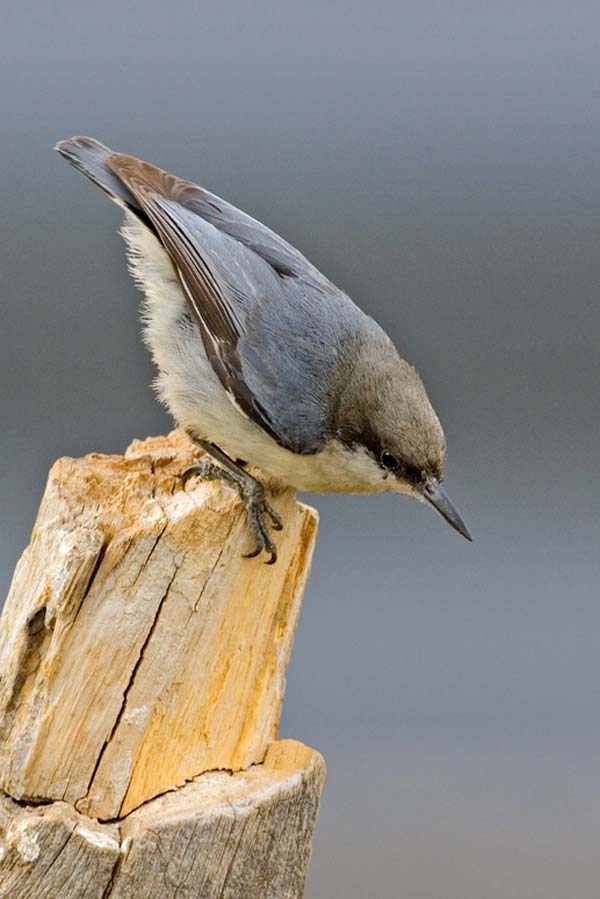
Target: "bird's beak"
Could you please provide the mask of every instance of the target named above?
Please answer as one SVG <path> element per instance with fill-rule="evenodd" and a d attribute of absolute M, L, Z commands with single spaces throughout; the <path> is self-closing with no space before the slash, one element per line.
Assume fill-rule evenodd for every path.
<path fill-rule="evenodd" d="M 441 516 L 459 533 L 472 543 L 472 538 L 465 524 L 457 510 L 440 484 L 435 478 L 429 478 L 426 482 L 423 488 L 422 493 L 423 498 L 436 509 Z"/>

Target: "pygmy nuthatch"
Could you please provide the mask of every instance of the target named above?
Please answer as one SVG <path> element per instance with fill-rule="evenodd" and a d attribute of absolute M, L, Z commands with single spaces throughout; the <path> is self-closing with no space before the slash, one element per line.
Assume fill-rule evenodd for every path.
<path fill-rule="evenodd" d="M 282 520 L 268 502 L 263 485 L 244 469 L 247 463 L 303 491 L 365 493 L 393 491 L 408 494 L 432 505 L 457 531 L 470 540 L 467 528 L 441 486 L 445 453 L 445 436 L 417 371 L 400 356 L 386 333 L 295 249 L 271 230 L 208 191 L 129 155 L 113 152 L 92 138 L 76 137 L 58 143 L 57 151 L 125 209 L 126 220 L 122 233 L 127 244 L 132 274 L 145 293 L 143 316 L 145 338 L 158 369 L 157 391 L 178 424 L 212 458 L 185 471 L 182 476 L 224 477 L 240 491 L 255 541 L 252 557 L 266 549 L 274 563 L 277 551 L 269 529 L 281 530 Z"/>

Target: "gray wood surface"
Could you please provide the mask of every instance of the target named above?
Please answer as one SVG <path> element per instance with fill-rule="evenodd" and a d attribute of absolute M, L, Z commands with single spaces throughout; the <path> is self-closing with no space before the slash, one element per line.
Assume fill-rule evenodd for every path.
<path fill-rule="evenodd" d="M 272 743 L 264 763 L 233 775 L 223 772 L 205 773 L 183 787 L 150 801 L 121 821 L 101 824 L 77 812 L 69 803 L 59 802 L 30 807 L 0 796 L 0 899 L 230 899 L 301 899 L 324 775 L 322 756 L 293 740 Z"/>

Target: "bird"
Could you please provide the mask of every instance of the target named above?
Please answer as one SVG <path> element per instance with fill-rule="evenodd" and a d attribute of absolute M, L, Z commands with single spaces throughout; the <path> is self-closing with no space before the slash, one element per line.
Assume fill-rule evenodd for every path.
<path fill-rule="evenodd" d="M 115 152 L 91 137 L 76 136 L 56 144 L 58 153 L 124 209 L 125 219 L 121 232 L 126 244 L 130 271 L 145 296 L 142 307 L 143 335 L 157 369 L 155 389 L 177 424 L 206 455 L 181 474 L 184 483 L 191 477 L 222 478 L 237 490 L 243 502 L 254 544 L 248 558 L 265 553 L 269 565 L 277 560 L 277 547 L 272 532 L 282 530 L 284 522 L 269 501 L 265 485 L 248 467 L 304 492 L 364 494 L 390 492 L 409 495 L 432 506 L 459 534 L 472 541 L 468 528 L 442 486 L 446 448 L 444 432 L 417 370 L 402 357 L 385 331 L 288 242 L 244 212 L 201 187 L 128 154 Z"/>

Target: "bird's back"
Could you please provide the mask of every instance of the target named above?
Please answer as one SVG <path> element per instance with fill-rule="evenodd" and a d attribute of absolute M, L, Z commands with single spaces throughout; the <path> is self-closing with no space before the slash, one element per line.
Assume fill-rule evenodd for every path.
<path fill-rule="evenodd" d="M 376 333 L 378 340 L 387 340 L 381 329 L 296 249 L 258 221 L 203 188 L 126 154 L 114 153 L 91 138 L 73 138 L 58 145 L 58 151 L 119 203 L 135 215 L 159 240 L 171 259 L 212 366 L 222 385 L 242 411 L 280 445 L 298 454 L 313 454 L 323 447 L 332 416 L 331 399 L 327 392 L 328 373 L 352 347 L 359 334 Z"/>

